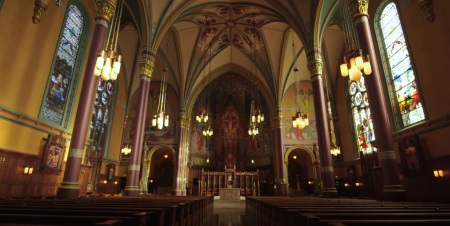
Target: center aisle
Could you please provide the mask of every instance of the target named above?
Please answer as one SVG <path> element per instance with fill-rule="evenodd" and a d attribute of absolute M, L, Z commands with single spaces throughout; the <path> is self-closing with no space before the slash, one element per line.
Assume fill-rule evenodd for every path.
<path fill-rule="evenodd" d="M 214 207 L 213 216 L 209 216 L 209 217 L 203 226 L 244 226 L 246 225 L 244 221 L 245 219 L 245 200 L 233 201 L 235 200 L 220 200 L 216 199 L 214 202 Z"/>

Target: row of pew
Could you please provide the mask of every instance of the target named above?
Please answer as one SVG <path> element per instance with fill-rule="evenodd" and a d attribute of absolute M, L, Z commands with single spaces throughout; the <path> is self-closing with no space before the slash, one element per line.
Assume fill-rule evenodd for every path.
<path fill-rule="evenodd" d="M 450 225 L 450 203 L 429 203 L 407 202 L 383 202 L 374 200 L 354 199 L 328 199 L 316 197 L 276 197 L 260 196 L 258 197 L 246 197 L 246 219 L 252 219 L 253 225 L 264 226 L 334 225 L 334 226 L 355 225 Z"/>
<path fill-rule="evenodd" d="M 0 199 L 0 225 L 13 225 L 17 226 L 32 225 L 47 225 L 51 226 L 60 225 L 68 226 L 75 225 L 84 225 L 143 226 L 149 225 L 156 226 L 195 226 L 202 225 L 213 212 L 213 197 L 191 196 L 155 196 L 123 197 L 95 197 L 72 199 Z"/>

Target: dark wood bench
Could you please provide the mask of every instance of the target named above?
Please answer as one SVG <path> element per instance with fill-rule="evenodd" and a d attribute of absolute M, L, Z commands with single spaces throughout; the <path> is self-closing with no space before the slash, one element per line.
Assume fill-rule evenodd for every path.
<path fill-rule="evenodd" d="M 95 216 L 108 216 L 108 213 L 118 213 L 112 215 L 117 218 L 111 218 L 108 220 L 124 220 L 117 217 L 135 214 L 142 212 L 147 214 L 140 225 L 179 226 L 184 226 L 199 225 L 206 220 L 208 215 L 212 213 L 212 209 L 213 197 L 159 197 L 109 198 L 102 198 L 84 198 L 72 200 L 53 200 L 47 199 L 43 200 L 35 199 L 0 200 L 0 209 L 9 208 L 9 213 L 25 214 L 32 215 L 35 213 L 29 211 L 40 209 L 39 214 L 46 215 L 56 213 L 60 215 L 71 215 L 86 216 L 98 214 Z M 103 225 L 109 222 L 104 220 Z"/>
<path fill-rule="evenodd" d="M 299 225 L 343 225 L 347 224 L 356 225 L 355 221 L 366 224 L 371 221 L 378 222 L 393 220 L 400 222 L 404 220 L 405 224 L 412 220 L 421 221 L 432 224 L 445 223 L 450 220 L 450 204 L 422 203 L 406 203 L 368 201 L 370 202 L 356 200 L 351 202 L 344 202 L 338 199 L 331 201 L 333 199 L 307 199 L 276 197 L 248 197 L 246 200 L 246 215 L 254 221 L 255 225 L 274 225 L 278 226 Z"/>

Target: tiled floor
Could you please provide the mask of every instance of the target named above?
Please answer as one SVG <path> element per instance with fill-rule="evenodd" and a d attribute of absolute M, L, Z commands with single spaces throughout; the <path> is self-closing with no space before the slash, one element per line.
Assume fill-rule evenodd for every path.
<path fill-rule="evenodd" d="M 214 200 L 214 215 L 209 217 L 207 221 L 203 226 L 244 226 L 246 225 L 244 221 L 245 219 L 245 200 L 236 201 L 230 200 Z"/>

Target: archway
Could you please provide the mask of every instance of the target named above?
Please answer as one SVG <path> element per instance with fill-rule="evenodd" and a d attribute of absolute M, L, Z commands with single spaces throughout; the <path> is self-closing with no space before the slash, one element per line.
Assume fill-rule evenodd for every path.
<path fill-rule="evenodd" d="M 287 150 L 284 157 L 286 177 L 286 179 L 289 185 L 289 193 L 292 194 L 302 195 L 303 194 L 313 194 L 315 191 L 315 184 L 318 182 L 317 171 L 314 164 L 315 160 L 315 156 L 311 150 L 307 147 L 295 146 Z"/>
<path fill-rule="evenodd" d="M 175 184 L 174 179 L 176 175 L 176 169 L 175 165 L 176 159 L 175 150 L 169 146 L 163 145 L 157 145 L 150 149 L 147 154 L 145 158 L 145 168 L 143 180 L 148 182 L 144 184 L 144 190 L 148 190 L 148 193 L 159 194 L 170 194 L 174 189 Z M 145 189 L 145 184 L 147 186 Z"/>

